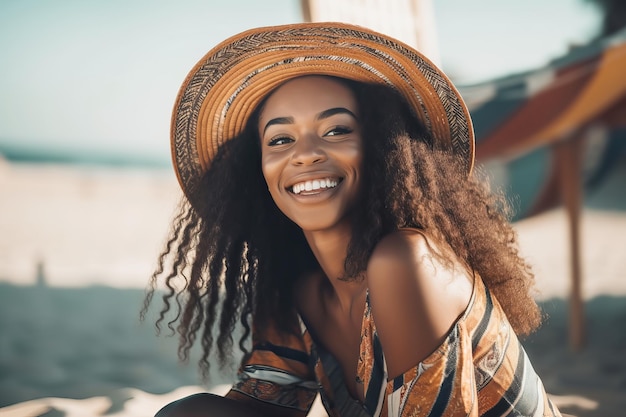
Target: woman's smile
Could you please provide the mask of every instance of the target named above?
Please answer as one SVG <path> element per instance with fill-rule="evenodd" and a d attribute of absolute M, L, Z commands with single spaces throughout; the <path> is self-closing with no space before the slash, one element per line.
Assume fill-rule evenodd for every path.
<path fill-rule="evenodd" d="M 327 229 L 343 221 L 352 208 L 359 195 L 361 183 L 362 142 L 357 102 L 351 89 L 342 81 L 327 76 L 307 76 L 288 81 L 270 95 L 261 111 L 258 126 L 262 150 L 262 170 L 272 198 L 281 211 L 293 221 L 305 230 Z"/>
<path fill-rule="evenodd" d="M 287 188 L 293 194 L 306 196 L 307 195 L 314 195 L 326 191 L 333 189 L 338 185 L 341 180 L 340 178 L 323 178 L 321 179 L 316 179 L 299 182 Z"/>

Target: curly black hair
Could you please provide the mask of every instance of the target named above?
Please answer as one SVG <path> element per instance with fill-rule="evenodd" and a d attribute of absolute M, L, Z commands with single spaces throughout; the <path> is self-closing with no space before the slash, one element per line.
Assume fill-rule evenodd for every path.
<path fill-rule="evenodd" d="M 222 145 L 194 193 L 197 198 L 193 205 L 183 198 L 168 241 L 160 257 L 144 302 L 143 316 L 151 303 L 159 280 L 163 279 L 166 287 L 157 327 L 166 322 L 168 327 L 180 335 L 179 356 L 185 360 L 199 335 L 203 353 L 200 360 L 201 372 L 207 377 L 210 366 L 209 356 L 216 344 L 218 363 L 223 366 L 231 357 L 234 331 L 239 322 L 243 330 L 237 342 L 244 355 L 253 327 L 257 336 L 273 326 L 284 332 L 295 332 L 298 327 L 293 291 L 297 279 L 320 268 L 300 228 L 280 212 L 271 198 L 261 171 L 261 153 L 256 125 L 261 105 L 250 119 L 243 133 Z M 516 234 L 510 223 L 509 207 L 503 194 L 491 191 L 486 177 L 476 172 L 468 177 L 465 163 L 449 152 L 435 146 L 429 134 L 399 94 L 389 87 L 342 80 L 354 93 L 358 103 L 364 146 L 363 191 L 352 215 L 353 233 L 345 262 L 345 280 L 361 279 L 372 251 L 383 236 L 402 227 L 420 228 L 444 249 L 442 260 L 452 263 L 460 260 L 470 271 L 480 275 L 502 306 L 517 334 L 528 334 L 539 325 L 541 316 L 531 292 L 534 282 L 532 270 L 519 253 Z M 174 310 L 174 318 L 166 321 L 166 314 Z"/>

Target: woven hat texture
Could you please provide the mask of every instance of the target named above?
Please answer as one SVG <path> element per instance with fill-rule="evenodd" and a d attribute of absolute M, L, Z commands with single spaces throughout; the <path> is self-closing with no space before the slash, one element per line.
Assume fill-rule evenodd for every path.
<path fill-rule="evenodd" d="M 208 168 L 220 145 L 242 132 L 249 117 L 259 103 L 276 87 L 290 79 L 305 75 L 328 75 L 360 81 L 386 84 L 392 86 L 402 94 L 421 121 L 431 133 L 437 146 L 450 150 L 466 162 L 468 173 L 472 169 L 474 157 L 474 135 L 469 112 L 459 93 L 445 74 L 419 52 L 398 40 L 362 27 L 340 23 L 300 23 L 287 25 L 252 29 L 233 36 L 214 47 L 191 70 L 180 89 L 173 111 L 171 129 L 171 148 L 174 167 L 181 186 L 188 197 Z"/>

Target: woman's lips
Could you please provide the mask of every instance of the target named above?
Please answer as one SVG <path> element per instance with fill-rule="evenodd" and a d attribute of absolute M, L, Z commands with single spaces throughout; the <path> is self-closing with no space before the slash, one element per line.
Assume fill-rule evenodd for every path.
<path fill-rule="evenodd" d="M 322 178 L 303 181 L 294 184 L 287 189 L 292 193 L 298 195 L 314 194 L 319 192 L 322 190 L 334 188 L 339 184 L 341 180 L 340 178 L 326 177 L 327 178 Z"/>

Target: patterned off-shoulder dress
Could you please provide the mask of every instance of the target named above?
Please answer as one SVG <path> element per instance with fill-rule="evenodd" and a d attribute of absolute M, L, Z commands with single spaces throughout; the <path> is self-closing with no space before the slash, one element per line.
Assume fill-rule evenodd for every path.
<path fill-rule="evenodd" d="M 243 400 L 252 397 L 258 400 L 307 412 L 318 392 L 330 417 L 342 417 L 459 416 L 561 416 L 559 412 L 549 399 L 523 348 L 511 327 L 500 305 L 476 275 L 472 297 L 465 312 L 454 325 L 444 342 L 429 356 L 415 367 L 398 377 L 388 381 L 384 355 L 378 337 L 368 297 L 366 303 L 361 332 L 361 345 L 356 380 L 363 387 L 365 400 L 361 403 L 349 395 L 339 365 L 331 355 L 315 343 L 303 322 L 299 335 L 270 334 L 266 341 L 253 340 L 253 351 L 239 372 L 238 379 L 229 393 L 229 397 Z"/>

